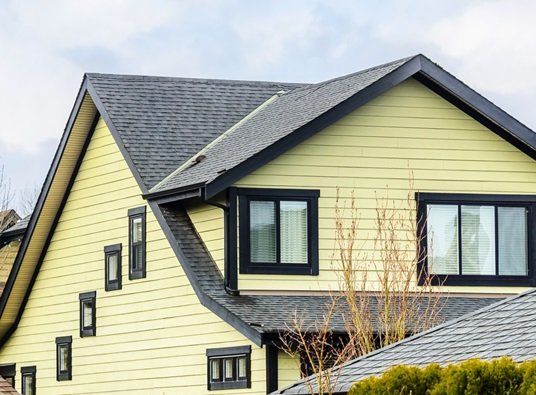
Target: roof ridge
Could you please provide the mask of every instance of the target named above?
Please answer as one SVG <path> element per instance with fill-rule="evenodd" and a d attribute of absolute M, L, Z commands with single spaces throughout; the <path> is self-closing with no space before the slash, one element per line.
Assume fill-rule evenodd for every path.
<path fill-rule="evenodd" d="M 248 85 L 248 84 L 255 85 L 275 85 L 294 86 L 298 87 L 311 85 L 311 83 L 290 82 L 278 81 L 256 80 L 225 79 L 213 78 L 191 77 L 164 76 L 154 75 L 123 74 L 117 73 L 102 73 L 86 72 L 85 75 L 90 79 L 104 78 L 102 77 L 131 80 L 145 80 L 149 81 L 153 80 L 172 81 L 189 81 L 199 83 L 204 82 L 209 83 L 213 82 L 220 83 L 224 83 Z"/>

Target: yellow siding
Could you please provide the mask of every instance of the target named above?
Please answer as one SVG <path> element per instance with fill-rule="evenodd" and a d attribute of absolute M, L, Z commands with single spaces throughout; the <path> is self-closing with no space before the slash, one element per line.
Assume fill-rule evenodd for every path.
<path fill-rule="evenodd" d="M 320 276 L 239 275 L 240 290 L 272 290 L 277 283 L 277 289 L 298 290 L 326 290 L 336 288 L 336 277 L 331 260 L 334 251 L 335 199 L 338 187 L 348 205 L 350 194 L 354 191 L 360 211 L 360 237 L 365 240 L 374 238 L 376 197 L 392 199 L 400 206 L 407 197 L 410 175 L 413 174 L 415 191 L 436 192 L 519 194 L 536 194 L 536 162 L 415 80 L 408 80 L 355 111 L 236 183 L 239 187 L 319 189 L 321 196 L 319 200 L 319 240 Z M 519 292 L 521 288 L 491 288 L 452 287 L 447 289 L 454 292 Z M 370 255 L 374 252 L 369 241 L 363 252 Z"/>
<path fill-rule="evenodd" d="M 265 352 L 201 305 L 149 207 L 147 214 L 147 278 L 128 281 L 128 209 L 147 204 L 140 196 L 140 191 L 102 119 L 98 124 L 60 219 L 18 327 L 0 351 L 0 363 L 16 363 L 18 372 L 22 366 L 37 365 L 38 394 L 193 394 L 206 394 L 206 348 L 252 345 L 252 389 L 223 391 L 217 393 L 265 393 Z M 123 290 L 104 292 L 104 245 L 123 244 Z M 97 337 L 79 338 L 79 293 L 94 290 L 97 295 Z M 72 364 L 73 368 L 73 381 L 56 382 L 55 337 L 73 336 Z M 16 382 L 19 391 L 21 382 L 19 372 Z"/>
<path fill-rule="evenodd" d="M 10 273 L 18 251 L 21 243 L 20 240 L 13 240 L 0 249 L 0 284 L 5 284 Z"/>
<path fill-rule="evenodd" d="M 300 363 L 298 359 L 290 356 L 286 353 L 280 350 L 278 353 L 278 388 L 282 388 L 289 385 L 293 384 L 300 376 Z"/>

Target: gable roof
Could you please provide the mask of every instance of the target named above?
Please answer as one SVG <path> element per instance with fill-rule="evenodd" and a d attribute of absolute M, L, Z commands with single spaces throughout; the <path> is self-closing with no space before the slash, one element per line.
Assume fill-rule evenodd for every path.
<path fill-rule="evenodd" d="M 515 296 L 408 338 L 349 362 L 333 370 L 333 382 L 337 382 L 334 392 L 347 392 L 355 382 L 370 376 L 379 374 L 393 366 L 402 364 L 421 366 L 434 362 L 445 364 L 464 361 L 471 358 L 493 359 L 507 355 L 518 362 L 536 358 L 536 289 Z M 300 381 L 277 392 L 281 394 L 309 394 L 309 387 Z M 308 383 L 314 385 L 314 378 Z"/>
<path fill-rule="evenodd" d="M 523 151 L 536 159 L 536 134 L 423 56 L 418 55 L 348 76 L 314 85 L 237 81 L 185 79 L 179 78 L 87 74 L 84 78 L 26 232 L 5 289 L 0 298 L 0 346 L 16 327 L 21 316 L 79 167 L 97 121 L 102 116 L 141 190 L 148 199 L 154 213 L 181 262 L 185 257 L 163 214 L 162 209 L 153 198 L 169 195 L 174 200 L 182 189 L 174 187 L 149 194 L 149 189 L 170 174 L 181 176 L 182 171 L 175 171 L 207 144 L 205 159 L 207 173 L 201 172 L 199 185 L 185 182 L 185 188 L 205 197 L 213 196 L 238 179 L 399 83 L 412 76 L 458 106 Z M 211 155 L 218 152 L 220 156 L 234 136 L 255 136 L 260 127 L 263 131 L 263 139 L 258 139 L 260 146 L 248 143 L 245 155 L 236 162 L 230 158 L 225 167 L 233 167 L 213 178 L 218 172 Z M 231 313 L 216 297 L 206 300 L 210 308 L 248 336 L 260 340 L 256 333 L 245 329 L 247 325 L 237 313 Z M 188 278 L 202 301 L 201 278 L 185 265 Z M 285 126 L 282 119 L 292 123 L 280 133 L 275 129 Z M 300 111 L 290 115 L 294 103 Z M 276 95 L 281 89 L 290 93 Z"/>
<path fill-rule="evenodd" d="M 422 55 L 417 55 L 316 84 L 309 85 L 278 94 L 276 98 L 257 110 L 202 151 L 202 157 L 198 153 L 191 158 L 150 190 L 148 197 L 159 197 L 194 188 L 204 187 L 204 198 L 210 198 L 241 178 L 372 99 L 397 84 L 413 76 L 525 152 L 535 158 L 536 134 Z"/>

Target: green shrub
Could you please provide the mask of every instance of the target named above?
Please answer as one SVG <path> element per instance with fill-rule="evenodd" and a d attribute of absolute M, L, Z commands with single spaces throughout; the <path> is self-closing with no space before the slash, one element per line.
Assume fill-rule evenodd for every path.
<path fill-rule="evenodd" d="M 490 361 L 485 361 L 474 359 L 444 367 L 434 364 L 421 368 L 406 366 L 397 366 L 390 369 L 378 377 L 371 377 L 354 384 L 348 395 L 384 395 L 388 394 L 401 395 L 531 395 L 536 394 L 536 361 L 525 362 L 519 365 L 508 358 L 502 358 Z"/>

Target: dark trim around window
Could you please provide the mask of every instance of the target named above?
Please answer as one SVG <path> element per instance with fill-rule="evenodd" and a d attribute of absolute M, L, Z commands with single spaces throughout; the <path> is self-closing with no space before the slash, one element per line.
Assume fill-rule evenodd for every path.
<path fill-rule="evenodd" d="M 122 289 L 122 243 L 117 244 L 106 246 L 104 248 L 105 260 L 104 258 L 105 272 L 105 291 L 110 291 Z M 117 260 L 117 271 L 115 280 L 110 280 L 110 269 L 109 262 L 110 258 L 115 256 Z"/>
<path fill-rule="evenodd" d="M 80 337 L 87 337 L 96 335 L 96 291 L 87 292 L 79 294 L 80 316 Z M 85 322 L 84 311 L 85 306 L 89 306 L 91 309 L 91 322 L 89 323 Z"/>
<path fill-rule="evenodd" d="M 129 280 L 144 278 L 146 277 L 146 206 L 134 208 L 128 210 L 129 224 Z M 141 218 L 142 233 L 140 241 L 134 242 L 133 225 L 134 221 Z M 135 253 L 135 249 L 140 248 L 140 262 L 136 262 Z"/>
<path fill-rule="evenodd" d="M 320 190 L 282 189 L 270 189 L 238 188 L 237 193 L 239 197 L 239 227 L 240 263 L 239 272 L 242 274 L 284 274 L 307 275 L 319 275 L 318 242 L 318 198 L 320 195 Z M 280 201 L 302 201 L 307 202 L 307 246 L 308 248 L 306 264 L 289 263 L 251 263 L 250 238 L 250 232 L 249 203 L 251 201 L 262 200 L 275 202 L 277 208 Z M 279 229 L 276 229 L 277 238 L 279 239 Z M 276 212 L 277 222 L 280 214 Z M 278 255 L 279 257 L 279 245 L 278 248 Z"/>
<path fill-rule="evenodd" d="M 30 379 L 31 381 L 31 393 L 35 395 L 36 393 L 36 366 L 27 366 L 25 367 L 21 367 L 21 389 L 22 395 L 28 395 L 25 390 L 26 384 L 26 380 Z"/>
<path fill-rule="evenodd" d="M 223 390 L 230 389 L 251 388 L 251 346 L 242 346 L 238 347 L 231 347 L 212 349 L 207 349 L 206 353 L 207 359 L 207 386 L 208 390 Z M 245 363 L 245 370 L 243 375 L 239 375 L 239 364 L 241 360 Z M 220 373 L 216 379 L 214 376 L 212 366 L 216 366 Z M 230 366 L 231 371 L 227 371 L 227 366 Z"/>
<path fill-rule="evenodd" d="M 65 336 L 61 337 L 57 337 L 55 341 L 56 343 L 56 363 L 57 377 L 57 381 L 68 381 L 72 379 L 72 336 Z M 64 348 L 67 351 L 66 356 L 66 369 L 62 369 L 61 362 L 61 353 Z"/>
<path fill-rule="evenodd" d="M 14 388 L 15 388 L 16 368 L 16 364 L 4 364 L 0 365 L 0 376 L 5 380 Z"/>
<path fill-rule="evenodd" d="M 494 275 L 430 274 L 430 280 L 433 285 L 476 286 L 536 286 L 536 281 L 534 259 L 535 259 L 536 233 L 536 195 L 469 194 L 418 193 L 417 193 L 416 192 L 418 232 L 417 236 L 419 244 L 418 284 L 423 285 L 428 274 L 427 246 L 427 204 L 477 205 L 489 205 L 499 207 L 525 207 L 527 211 L 527 275 Z"/>

